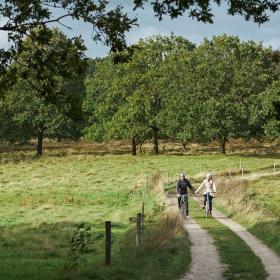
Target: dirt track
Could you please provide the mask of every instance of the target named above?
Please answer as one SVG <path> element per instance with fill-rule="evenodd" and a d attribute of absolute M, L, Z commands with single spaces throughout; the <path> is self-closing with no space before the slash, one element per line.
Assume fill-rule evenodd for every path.
<path fill-rule="evenodd" d="M 243 227 L 240 225 L 216 210 L 213 210 L 213 218 L 214 218 L 229 228 L 237 235 L 244 240 L 254 253 L 261 259 L 265 269 L 268 275 L 267 280 L 280 280 L 280 257 L 269 248 L 263 243 L 250 233 Z M 201 201 L 197 198 L 194 199 L 198 202 Z"/>
<path fill-rule="evenodd" d="M 186 222 L 184 224 L 184 229 L 188 232 L 190 240 L 192 245 L 191 248 L 192 260 L 190 269 L 182 279 L 183 280 L 221 280 L 223 279 L 222 275 L 224 270 L 223 266 L 220 262 L 218 252 L 216 248 L 213 244 L 213 239 L 209 235 L 206 230 L 202 229 L 192 218 L 188 217 Z M 167 198 L 173 210 L 178 212 L 176 203 L 176 199 L 172 198 Z"/>
<path fill-rule="evenodd" d="M 269 248 L 263 243 L 250 233 L 244 228 L 237 223 L 228 218 L 219 212 L 214 210 L 213 213 L 213 217 L 221 223 L 225 225 L 238 235 L 242 239 L 243 239 L 255 254 L 261 259 L 266 271 L 268 275 L 267 279 L 272 280 L 280 280 L 280 257 Z"/>

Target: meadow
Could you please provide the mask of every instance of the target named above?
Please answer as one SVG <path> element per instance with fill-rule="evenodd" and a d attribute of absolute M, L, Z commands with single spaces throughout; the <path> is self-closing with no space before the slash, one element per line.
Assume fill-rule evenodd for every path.
<path fill-rule="evenodd" d="M 216 201 L 216 206 L 222 211 L 241 224 L 270 247 L 278 254 L 280 255 L 280 243 L 279 239 L 280 229 L 280 196 L 279 186 L 280 178 L 280 173 L 279 171 L 274 174 L 272 171 L 270 174 L 263 172 L 242 178 L 236 178 L 232 180 L 224 180 L 224 182 L 220 184 L 220 194 Z"/>
<path fill-rule="evenodd" d="M 166 144 L 166 154 L 155 156 L 147 154 L 134 157 L 127 154 L 129 145 L 88 144 L 76 145 L 65 145 L 50 144 L 43 157 L 34 157 L 32 148 L 8 150 L 6 145 L 0 154 L 0 201 L 1 205 L 0 214 L 0 279 L 164 279 L 179 278 L 188 268 L 191 258 L 187 235 L 183 231 L 177 218 L 166 213 L 163 192 L 157 188 L 157 180 L 169 181 L 173 188 L 178 175 L 182 171 L 187 172 L 196 188 L 206 172 L 212 171 L 218 179 L 240 174 L 239 166 L 241 161 L 245 171 L 244 175 L 271 172 L 273 164 L 280 168 L 280 160 L 278 156 L 264 155 L 260 156 L 251 151 L 246 155 L 235 154 L 221 155 L 217 153 L 205 154 L 202 148 L 196 146 L 186 154 L 179 147 L 172 149 Z M 266 194 L 271 194 L 271 188 L 275 188 L 280 179 L 278 175 L 273 177 L 262 177 L 267 182 L 250 181 L 250 187 L 256 194 L 250 196 L 250 200 L 255 201 L 258 208 L 264 209 L 263 223 L 271 223 L 273 212 L 280 196 L 266 195 L 271 199 L 267 203 L 260 197 L 265 186 Z M 113 222 L 112 236 L 113 240 L 112 266 L 109 268 L 104 265 L 104 223 L 107 219 Z M 133 219 L 142 206 L 144 200 L 147 219 L 141 248 L 135 249 L 135 227 Z M 70 267 L 73 260 L 71 253 L 71 240 L 76 232 L 86 246 L 80 254 L 77 267 Z M 217 199 L 217 204 L 222 209 L 222 200 Z M 280 231 L 275 227 L 275 234 Z M 258 195 L 257 189 L 262 190 Z"/>

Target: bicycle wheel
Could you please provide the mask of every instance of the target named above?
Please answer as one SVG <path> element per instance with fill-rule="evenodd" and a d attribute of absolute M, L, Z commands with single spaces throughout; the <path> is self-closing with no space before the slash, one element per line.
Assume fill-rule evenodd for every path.
<path fill-rule="evenodd" d="M 186 216 L 190 215 L 189 214 L 189 208 L 188 199 L 186 199 Z"/>
<path fill-rule="evenodd" d="M 183 199 L 181 209 L 181 211 L 183 219 L 186 219 L 186 203 L 185 199 Z"/>
<path fill-rule="evenodd" d="M 209 212 L 209 201 L 207 196 L 207 198 L 205 208 L 205 214 L 206 220 L 208 218 Z"/>

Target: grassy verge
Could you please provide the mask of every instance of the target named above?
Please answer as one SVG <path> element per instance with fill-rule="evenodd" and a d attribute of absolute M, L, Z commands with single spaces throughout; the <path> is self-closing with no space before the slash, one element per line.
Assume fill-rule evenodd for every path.
<path fill-rule="evenodd" d="M 255 255 L 242 239 L 241 239 L 229 229 L 212 218 L 205 219 L 204 213 L 199 207 L 196 202 L 190 200 L 190 207 L 192 215 L 200 226 L 208 231 L 213 238 L 216 246 L 220 255 L 222 263 L 226 264 L 226 269 L 224 273 L 224 278 L 232 280 L 236 279 L 253 280 L 257 279 L 259 280 L 266 279 L 266 273 L 260 259 Z"/>
<path fill-rule="evenodd" d="M 275 251 L 276 253 L 280 255 L 280 243 L 279 239 L 280 229 L 280 195 L 279 186 L 280 176 L 275 176 L 271 175 L 271 176 L 257 178 L 253 177 L 243 181 L 241 177 L 234 180 L 224 180 L 220 182 L 219 195 L 215 201 L 218 208 L 248 229 L 253 234 Z"/>

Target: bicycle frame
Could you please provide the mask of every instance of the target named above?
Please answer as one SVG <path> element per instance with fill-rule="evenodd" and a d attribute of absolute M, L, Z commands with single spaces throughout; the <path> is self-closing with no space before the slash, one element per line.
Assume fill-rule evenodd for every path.
<path fill-rule="evenodd" d="M 207 220 L 209 213 L 210 215 L 210 209 L 209 198 L 210 194 L 208 191 L 206 194 L 206 199 L 205 212 L 205 216 Z"/>
<path fill-rule="evenodd" d="M 184 194 L 186 195 L 181 195 L 181 210 L 182 216 L 185 220 L 186 219 L 188 212 L 187 214 L 188 210 L 188 194 Z"/>

